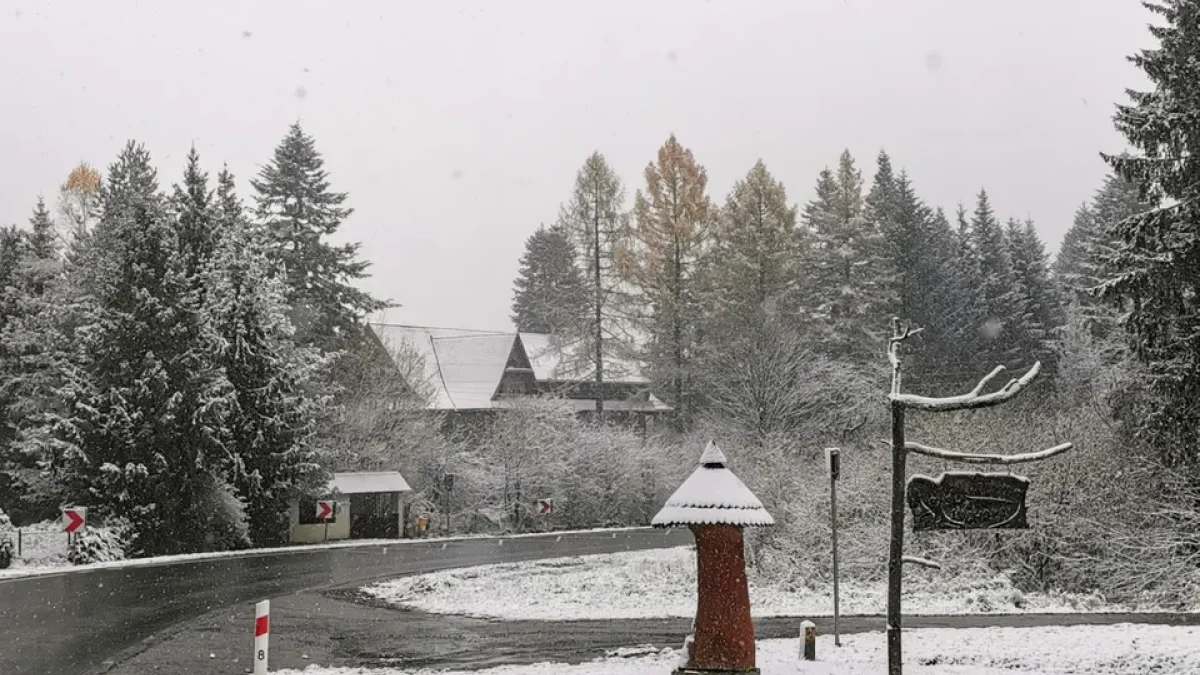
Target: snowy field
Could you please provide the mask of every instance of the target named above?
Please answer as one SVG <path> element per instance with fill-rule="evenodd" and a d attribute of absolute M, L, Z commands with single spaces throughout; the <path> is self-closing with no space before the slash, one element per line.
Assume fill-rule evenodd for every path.
<path fill-rule="evenodd" d="M 692 617 L 696 608 L 695 551 L 690 547 L 553 559 L 520 563 L 487 565 L 394 579 L 363 588 L 366 594 L 396 605 L 436 613 L 448 613 L 512 620 L 572 620 L 627 618 Z M 989 577 L 957 575 L 950 569 L 943 571 L 910 570 L 906 572 L 905 614 L 942 614 L 1108 612 L 1151 609 L 1112 605 L 1095 596 L 1023 593 L 1001 574 Z M 752 578 L 750 591 L 752 610 L 755 616 L 832 616 L 832 591 L 828 586 L 808 587 L 755 584 Z M 886 607 L 886 583 L 841 583 L 841 609 L 843 614 L 883 614 Z"/>
<path fill-rule="evenodd" d="M 1200 628 L 1123 624 L 1108 626 L 1022 628 L 918 629 L 905 632 L 905 672 L 912 675 L 1191 675 L 1200 672 Z M 759 641 L 757 664 L 764 675 L 878 675 L 886 670 L 886 640 L 879 632 L 844 636 L 842 648 L 835 648 L 831 637 L 819 636 L 816 662 L 802 662 L 798 656 L 798 639 Z M 470 672 L 474 675 L 668 675 L 679 662 L 679 652 L 672 649 L 662 650 L 630 648 L 591 662 L 579 664 L 546 663 L 524 666 L 508 666 Z M 274 671 L 281 675 L 467 675 L 459 671 L 408 670 L 388 668 L 326 668 L 314 665 L 303 669 Z"/>

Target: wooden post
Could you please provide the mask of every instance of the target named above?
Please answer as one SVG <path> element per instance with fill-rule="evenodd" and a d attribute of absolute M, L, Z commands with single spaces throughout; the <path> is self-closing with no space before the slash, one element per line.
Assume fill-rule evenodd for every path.
<path fill-rule="evenodd" d="M 803 655 L 803 659 L 807 661 L 816 661 L 816 651 L 817 631 L 815 623 L 809 620 L 804 620 L 801 625 L 803 632 L 802 645 Z"/>
<path fill-rule="evenodd" d="M 888 675 L 902 675 L 901 648 L 902 615 L 901 610 L 904 523 L 905 513 L 905 488 L 906 454 L 904 448 L 904 409 L 900 404 L 892 402 L 892 484 L 891 529 L 888 565 L 887 638 L 888 650 Z"/>
<path fill-rule="evenodd" d="M 893 399 L 891 403 L 892 427 L 892 478 L 891 525 L 888 564 L 887 634 L 888 654 L 888 675 L 902 675 L 901 650 L 902 617 L 901 604 L 903 561 L 903 538 L 904 534 L 906 461 L 904 425 L 905 417 L 903 405 Z M 900 395 L 902 374 L 900 356 L 901 342 L 907 337 L 909 330 L 902 328 L 899 318 L 893 318 L 893 336 L 889 343 L 888 355 L 892 370 L 891 395 Z"/>
<path fill-rule="evenodd" d="M 1013 455 L 1003 455 L 953 452 L 916 443 L 907 443 L 905 439 L 905 410 L 909 408 L 930 412 L 947 412 L 988 408 L 1004 403 L 1023 391 L 1039 374 L 1041 365 L 1038 361 L 1022 377 L 1013 379 L 999 389 L 986 393 L 987 386 L 1006 369 L 999 365 L 969 392 L 964 395 L 936 398 L 902 394 L 900 348 L 904 341 L 921 330 L 902 325 L 899 319 L 893 319 L 894 333 L 889 343 L 888 354 L 893 376 L 890 396 L 892 423 L 892 497 L 890 542 L 888 561 L 888 602 L 887 613 L 888 675 L 902 675 L 902 619 L 901 602 L 903 565 L 907 562 L 934 568 L 941 567 L 932 561 L 902 555 L 907 484 L 905 472 L 907 452 L 915 452 L 945 460 L 967 463 L 1010 464 L 1040 461 L 1071 449 L 1073 444 L 1065 443 L 1042 451 Z"/>
<path fill-rule="evenodd" d="M 838 624 L 841 615 L 838 573 L 838 480 L 841 469 L 841 458 L 839 448 L 828 448 L 826 452 L 829 472 L 829 530 L 833 545 L 833 645 L 841 647 L 841 635 Z"/>
<path fill-rule="evenodd" d="M 833 585 L 833 612 L 834 638 L 835 646 L 841 647 L 840 640 L 839 622 L 840 614 L 839 579 L 837 526 L 837 483 L 838 477 L 836 473 L 831 472 L 830 479 L 831 517 L 832 563 Z"/>

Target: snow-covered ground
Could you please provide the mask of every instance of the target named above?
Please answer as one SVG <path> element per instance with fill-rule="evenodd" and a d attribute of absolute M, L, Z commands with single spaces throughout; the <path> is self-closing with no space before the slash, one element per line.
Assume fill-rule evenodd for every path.
<path fill-rule="evenodd" d="M 904 632 L 905 672 L 914 675 L 1193 675 L 1200 672 L 1200 628 L 1121 624 L 1109 626 L 951 629 L 917 629 Z M 798 639 L 759 641 L 757 663 L 764 675 L 876 675 L 886 671 L 886 637 L 879 632 L 844 636 L 842 648 L 834 647 L 831 636 L 819 636 L 816 662 L 802 662 L 798 655 Z M 471 675 L 667 675 L 679 662 L 679 653 L 672 649 L 662 650 L 631 648 L 585 664 L 546 663 L 471 671 Z M 301 670 L 274 671 L 282 675 L 467 675 L 458 671 L 407 670 L 390 668 L 328 668 L 314 665 Z"/>
<path fill-rule="evenodd" d="M 363 588 L 365 593 L 393 604 L 436 613 L 450 613 L 502 619 L 561 620 L 672 617 L 692 617 L 696 606 L 695 553 L 688 547 L 480 566 L 394 579 Z M 1016 589 L 1005 575 L 982 576 L 960 575 L 951 569 L 940 571 L 909 570 L 906 574 L 905 614 L 965 614 L 1033 612 L 1126 611 L 1140 608 L 1111 605 L 1094 596 L 1025 593 Z M 752 612 L 757 616 L 832 616 L 832 590 L 827 586 L 809 587 L 752 583 L 750 588 Z M 841 611 L 845 614 L 883 614 L 886 608 L 886 583 L 857 583 L 845 580 L 841 586 Z"/>
<path fill-rule="evenodd" d="M 0 579 L 4 578 L 120 567 L 149 566 L 230 557 L 279 553 L 294 553 L 331 548 L 349 548 L 371 546 L 405 546 L 423 543 L 446 543 L 487 537 L 495 535 L 478 534 L 447 537 L 429 537 L 420 539 L 348 540 L 319 544 L 287 546 L 283 547 L 173 555 L 122 560 L 73 566 L 65 560 L 65 544 L 61 554 L 44 558 L 14 560 L 11 568 L 0 570 Z M 629 527 L 608 528 L 508 535 L 507 538 L 519 538 L 562 535 L 603 531 L 615 533 L 645 528 Z M 59 533 L 64 543 L 66 536 Z"/>

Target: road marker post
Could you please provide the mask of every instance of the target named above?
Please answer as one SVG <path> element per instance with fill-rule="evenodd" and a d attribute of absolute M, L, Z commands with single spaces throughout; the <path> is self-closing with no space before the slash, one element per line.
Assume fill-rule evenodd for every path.
<path fill-rule="evenodd" d="M 73 542 L 74 534 L 86 526 L 87 514 L 87 507 L 65 507 L 61 509 L 62 517 L 62 528 L 67 537 L 67 549 L 69 554 Z"/>
<path fill-rule="evenodd" d="M 324 525 L 323 543 L 328 543 L 328 530 L 329 520 L 336 516 L 336 503 L 331 500 L 318 500 L 316 503 L 316 518 L 322 521 Z"/>
<path fill-rule="evenodd" d="M 254 658 L 254 675 L 268 675 L 269 650 L 269 630 L 270 600 L 264 600 L 256 604 L 255 611 Z"/>
<path fill-rule="evenodd" d="M 802 643 L 803 659 L 807 661 L 816 661 L 816 645 L 817 631 L 816 626 L 812 621 L 806 620 L 801 623 L 803 631 L 803 639 Z"/>

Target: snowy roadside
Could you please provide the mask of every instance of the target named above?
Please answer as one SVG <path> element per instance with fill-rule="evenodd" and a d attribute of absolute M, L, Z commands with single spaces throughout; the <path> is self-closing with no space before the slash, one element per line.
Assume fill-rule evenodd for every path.
<path fill-rule="evenodd" d="M 79 565 L 72 565 L 62 557 L 23 561 L 14 559 L 11 567 L 0 571 L 0 581 L 16 578 L 48 574 L 81 572 L 99 569 L 163 565 L 182 562 L 201 562 L 207 560 L 234 557 L 249 557 L 276 554 L 300 553 L 319 550 L 386 546 L 408 546 L 433 543 L 446 543 L 496 537 L 496 535 L 478 534 L 447 537 L 430 537 L 418 539 L 393 539 L 355 540 L 293 546 L 186 554 L 120 560 Z M 506 539 L 545 537 L 598 532 L 610 532 L 615 533 L 646 529 L 642 527 L 622 527 L 585 530 L 572 530 L 504 535 Z"/>
<path fill-rule="evenodd" d="M 393 579 L 363 588 L 365 594 L 394 605 L 429 612 L 511 620 L 560 620 L 627 619 L 694 616 L 696 602 L 694 547 L 675 548 L 479 566 Z M 986 577 L 914 570 L 906 576 L 905 613 L 918 615 L 1151 611 L 1158 608 L 1115 605 L 1095 596 L 1025 593 L 1014 587 L 1005 575 Z M 751 605 L 754 616 L 832 616 L 832 591 L 827 586 L 809 587 L 757 584 L 751 579 Z M 884 582 L 864 583 L 844 581 L 841 590 L 842 614 L 883 614 L 886 607 L 886 588 Z"/>
<path fill-rule="evenodd" d="M 905 672 L 915 675 L 991 675 L 1012 674 L 1073 675 L 1189 675 L 1200 672 L 1200 628 L 1122 624 L 1107 626 L 1020 628 L 920 629 L 905 631 Z M 759 641 L 757 661 L 764 675 L 875 675 L 886 670 L 886 638 L 881 632 L 843 636 L 843 647 L 835 648 L 829 636 L 818 637 L 817 662 L 800 662 L 797 639 Z M 650 647 L 624 649 L 598 660 L 580 664 L 546 663 L 468 671 L 474 675 L 667 675 L 678 664 L 680 653 L 672 649 L 657 651 Z M 409 670 L 393 668 L 331 668 L 314 665 L 301 670 L 275 671 L 280 675 L 467 675 L 464 671 Z"/>

